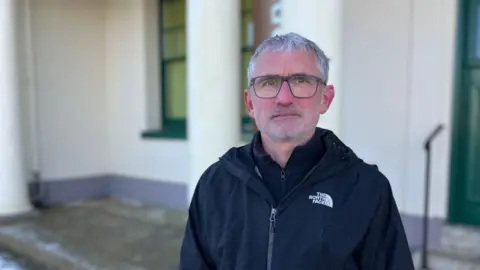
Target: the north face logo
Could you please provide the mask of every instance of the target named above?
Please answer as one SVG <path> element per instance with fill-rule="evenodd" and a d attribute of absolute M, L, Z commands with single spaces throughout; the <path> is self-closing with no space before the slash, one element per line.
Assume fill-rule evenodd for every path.
<path fill-rule="evenodd" d="M 330 195 L 318 191 L 316 195 L 311 195 L 309 196 L 309 200 L 312 200 L 312 203 L 316 204 L 320 204 L 333 208 L 333 201 Z"/>

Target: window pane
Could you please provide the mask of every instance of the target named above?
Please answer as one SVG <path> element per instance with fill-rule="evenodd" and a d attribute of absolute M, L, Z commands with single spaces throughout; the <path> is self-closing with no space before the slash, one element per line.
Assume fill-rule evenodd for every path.
<path fill-rule="evenodd" d="M 172 31 L 170 32 L 164 32 L 163 37 L 163 58 L 166 59 L 171 58 L 176 56 L 176 32 Z"/>
<path fill-rule="evenodd" d="M 180 57 L 185 56 L 185 52 L 186 48 L 185 43 L 185 0 L 162 0 L 163 6 L 163 21 L 162 38 L 163 50 L 162 55 L 164 59 L 170 59 L 176 57 Z"/>
<path fill-rule="evenodd" d="M 253 54 L 253 52 L 252 51 L 242 52 L 242 78 L 241 76 L 242 84 L 242 96 L 241 94 L 242 100 L 242 109 L 243 107 L 242 114 L 244 116 L 248 116 L 248 114 L 245 105 L 243 101 L 243 89 L 249 88 L 248 87 L 247 74 L 247 70 L 250 59 Z"/>
<path fill-rule="evenodd" d="M 246 106 L 244 100 L 245 99 L 242 99 L 242 117 L 249 117 L 248 112 L 246 108 Z M 242 96 L 243 97 L 243 93 Z"/>
<path fill-rule="evenodd" d="M 177 43 L 176 45 L 177 47 L 176 56 L 185 56 L 186 54 L 186 37 L 185 28 L 183 28 L 177 32 L 176 39 Z"/>
<path fill-rule="evenodd" d="M 170 59 L 176 57 L 184 57 L 186 53 L 186 47 L 185 28 L 175 28 L 164 32 L 163 37 L 163 59 Z"/>
<path fill-rule="evenodd" d="M 176 0 L 176 21 L 177 25 L 180 25 L 185 26 L 186 24 L 186 13 L 185 0 Z"/>
<path fill-rule="evenodd" d="M 163 27 L 165 28 L 169 28 L 178 26 L 185 25 L 185 15 L 186 11 L 185 6 L 185 0 L 162 0 L 162 5 Z"/>
<path fill-rule="evenodd" d="M 247 72 L 248 64 L 253 53 L 253 51 L 245 51 L 245 49 L 249 49 L 253 48 L 254 42 L 254 28 L 253 21 L 252 0 L 242 0 L 242 7 L 241 16 L 242 20 L 241 25 L 241 42 L 240 46 L 243 48 L 242 57 L 241 76 L 242 86 L 242 90 L 240 98 L 242 109 L 241 118 L 242 116 L 242 133 L 252 133 L 252 122 L 248 114 L 243 97 L 243 90 L 248 87 Z"/>
<path fill-rule="evenodd" d="M 178 15 L 176 14 L 175 7 L 176 4 L 175 1 L 169 0 L 163 0 L 162 3 L 162 7 L 163 27 L 166 28 L 174 27 L 176 24 L 176 18 Z"/>
<path fill-rule="evenodd" d="M 242 42 L 242 46 L 245 47 L 252 47 L 254 42 L 254 31 L 253 18 L 253 14 L 250 10 L 249 12 L 242 12 L 242 38 L 241 36 Z"/>
<path fill-rule="evenodd" d="M 242 86 L 243 88 L 247 88 L 248 87 L 247 74 L 248 76 L 247 71 L 249 62 L 253 54 L 253 51 L 245 51 L 243 52 L 242 53 L 242 68 L 241 66 L 242 72 L 241 78 L 242 82 Z"/>
<path fill-rule="evenodd" d="M 252 1 L 254 0 L 242 0 L 242 10 L 251 10 L 252 8 Z"/>
<path fill-rule="evenodd" d="M 166 100 L 165 104 L 167 108 L 166 109 L 167 118 L 177 120 L 186 118 L 186 68 L 185 61 L 175 61 L 167 64 L 165 68 L 166 89 L 164 89 L 166 92 Z"/>

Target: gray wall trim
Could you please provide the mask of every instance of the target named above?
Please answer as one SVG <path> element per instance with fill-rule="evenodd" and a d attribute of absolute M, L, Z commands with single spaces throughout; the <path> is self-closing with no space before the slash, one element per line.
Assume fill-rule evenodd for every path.
<path fill-rule="evenodd" d="M 186 210 L 188 207 L 187 201 L 188 189 L 186 185 L 182 184 L 142 179 L 118 175 L 105 175 L 84 178 L 59 180 L 53 181 L 41 181 L 41 193 L 43 202 L 47 205 L 64 204 L 84 200 L 108 197 L 115 197 L 129 199 L 149 204 L 167 206 L 175 209 Z M 408 240 L 412 249 L 415 250 L 421 247 L 423 223 L 422 217 L 402 214 L 402 218 Z M 442 219 L 430 219 L 428 243 L 430 248 L 435 248 L 440 246 L 441 231 L 444 223 Z M 34 188 L 34 183 L 31 183 L 29 187 Z"/>
<path fill-rule="evenodd" d="M 402 214 L 402 219 L 409 244 L 412 251 L 420 249 L 422 244 L 423 238 L 423 217 L 410 215 Z M 427 245 L 429 248 L 436 249 L 440 247 L 440 243 L 442 231 L 445 221 L 439 218 L 430 218 L 428 222 L 429 223 L 428 230 Z"/>
<path fill-rule="evenodd" d="M 60 204 L 64 204 L 83 200 L 94 199 L 108 196 L 109 194 L 108 188 L 109 188 L 110 176 L 95 176 L 91 177 L 63 179 L 51 181 L 41 180 L 38 182 L 29 182 L 29 188 L 31 199 L 39 199 L 44 204 L 48 206 Z"/>
<path fill-rule="evenodd" d="M 144 203 L 167 206 L 172 208 L 184 210 L 188 208 L 187 199 L 188 189 L 186 185 L 168 182 L 156 181 L 116 175 L 103 175 L 90 177 L 49 181 L 42 179 L 39 183 L 31 182 L 29 188 L 32 199 L 41 199 L 42 203 L 48 206 L 70 203 L 85 200 L 109 197 L 116 197 L 135 200 Z"/>
<path fill-rule="evenodd" d="M 110 196 L 126 198 L 150 204 L 167 206 L 172 208 L 186 210 L 188 207 L 187 200 L 188 192 L 188 188 L 186 185 L 182 184 L 160 181 L 155 181 L 135 178 L 115 175 L 111 177 L 109 191 Z"/>

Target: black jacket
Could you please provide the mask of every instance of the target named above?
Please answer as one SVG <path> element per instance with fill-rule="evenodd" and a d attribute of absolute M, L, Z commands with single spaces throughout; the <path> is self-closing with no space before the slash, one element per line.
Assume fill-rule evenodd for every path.
<path fill-rule="evenodd" d="M 181 251 L 180 270 L 204 270 L 208 269 L 229 270 L 355 270 L 414 270 L 413 262 L 402 223 L 389 182 L 376 166 L 367 164 L 360 159 L 331 132 L 327 130 L 323 136 L 325 154 L 313 169 L 277 205 L 261 179 L 254 162 L 251 143 L 241 147 L 231 149 L 205 171 L 199 180 L 192 199 Z"/>

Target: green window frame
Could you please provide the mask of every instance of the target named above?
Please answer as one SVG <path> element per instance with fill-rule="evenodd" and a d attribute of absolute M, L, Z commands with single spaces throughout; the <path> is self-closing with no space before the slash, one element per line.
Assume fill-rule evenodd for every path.
<path fill-rule="evenodd" d="M 187 105 L 186 72 L 186 15 L 186 0 L 159 0 L 159 30 L 161 83 L 161 112 L 162 126 L 160 130 L 145 132 L 143 137 L 168 138 L 186 139 L 186 109 Z"/>
<path fill-rule="evenodd" d="M 241 17 L 241 40 L 242 44 L 241 49 L 242 60 L 241 73 L 242 71 L 241 78 L 242 83 L 241 92 L 241 97 L 242 107 L 241 120 L 242 128 L 241 126 L 242 138 L 247 141 L 252 134 L 253 128 L 253 122 L 248 113 L 244 104 L 243 91 L 245 89 L 248 87 L 247 76 L 247 70 L 250 59 L 254 52 L 254 37 L 253 10 L 252 5 L 253 0 L 242 0 Z"/>
<path fill-rule="evenodd" d="M 147 138 L 163 138 L 186 139 L 187 135 L 187 113 L 186 64 L 187 57 L 186 52 L 186 0 L 158 0 L 159 6 L 160 56 L 161 78 L 161 112 L 162 126 L 160 130 L 146 131 L 142 135 Z M 253 52 L 253 21 L 252 0 L 242 0 L 241 16 L 242 20 L 241 32 L 242 38 L 241 50 L 242 58 L 242 65 L 241 69 L 242 75 L 242 84 L 239 99 L 242 103 L 241 121 L 242 125 L 242 135 L 247 136 L 252 133 L 251 121 L 245 108 L 243 100 L 243 90 L 248 86 L 247 81 L 247 70 L 248 62 Z"/>

